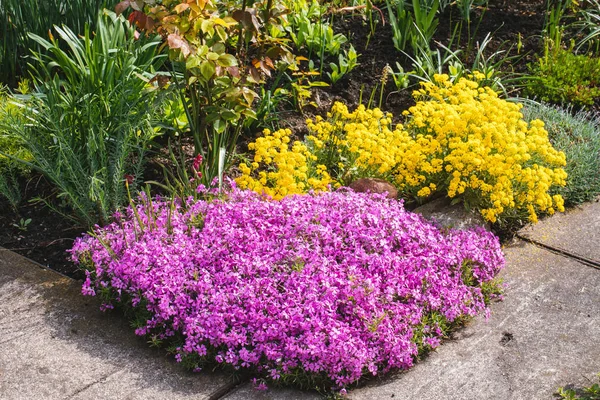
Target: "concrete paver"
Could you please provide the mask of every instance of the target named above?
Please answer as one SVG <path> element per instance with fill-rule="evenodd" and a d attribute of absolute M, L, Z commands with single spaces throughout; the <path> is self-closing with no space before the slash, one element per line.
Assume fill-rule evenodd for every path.
<path fill-rule="evenodd" d="M 230 381 L 227 375 L 204 372 L 195 374 L 185 370 L 164 354 L 164 350 L 151 349 L 144 340 L 135 336 L 132 329 L 120 313 L 101 313 L 97 299 L 81 296 L 79 284 L 54 272 L 44 269 L 11 252 L 0 250 L 0 398 L 4 400 L 54 399 L 207 399 Z"/>
<path fill-rule="evenodd" d="M 600 202 L 591 202 L 567 211 L 566 213 L 558 213 L 550 218 L 543 219 L 538 224 L 527 226 L 518 233 L 526 238 L 531 239 L 543 244 L 578 255 L 600 263 Z"/>

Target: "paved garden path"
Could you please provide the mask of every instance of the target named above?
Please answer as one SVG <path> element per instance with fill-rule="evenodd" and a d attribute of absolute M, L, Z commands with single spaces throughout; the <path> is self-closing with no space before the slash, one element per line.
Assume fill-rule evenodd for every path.
<path fill-rule="evenodd" d="M 349 399 L 551 399 L 557 387 L 567 385 L 584 386 L 600 369 L 600 269 L 600 227 L 600 203 L 592 203 L 563 215 L 557 215 L 521 232 L 518 239 L 505 249 L 508 264 L 502 275 L 508 286 L 504 301 L 493 304 L 489 321 L 480 316 L 409 371 L 374 380 L 350 392 Z M 149 348 L 143 340 L 134 336 L 132 329 L 118 313 L 100 313 L 96 299 L 81 296 L 79 284 L 31 262 L 9 251 L 0 249 L 0 400 L 39 399 L 300 399 L 319 398 L 315 393 L 272 389 L 267 392 L 255 392 L 248 383 L 238 386 L 225 374 L 205 372 L 195 374 L 185 371 L 159 350 Z"/>

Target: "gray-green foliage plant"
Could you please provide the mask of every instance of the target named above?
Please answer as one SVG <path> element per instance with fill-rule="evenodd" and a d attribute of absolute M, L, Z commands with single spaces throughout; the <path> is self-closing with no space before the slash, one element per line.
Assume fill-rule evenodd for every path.
<path fill-rule="evenodd" d="M 566 205 L 575 205 L 592 200 L 600 194 L 600 116 L 584 111 L 580 111 L 573 114 L 572 110 L 540 103 L 530 103 L 524 107 L 523 112 L 526 120 L 539 119 L 545 122 L 550 139 L 556 149 L 565 152 L 567 160 L 566 170 L 568 174 L 567 185 L 556 190 L 563 196 Z"/>
<path fill-rule="evenodd" d="M 0 123 L 3 132 L 13 135 L 25 143 L 32 156 L 31 160 L 17 159 L 45 175 L 56 187 L 58 197 L 64 199 L 72 215 L 86 225 L 105 224 L 114 210 L 128 202 L 124 183 L 125 175 L 131 175 L 140 180 L 149 145 L 155 134 L 151 119 L 156 109 L 158 96 L 149 81 L 162 59 L 158 54 L 159 38 L 138 38 L 134 28 L 123 18 L 107 11 L 99 15 L 94 35 L 88 25 L 81 36 L 66 27 L 55 27 L 56 36 L 46 40 L 36 35 L 30 35 L 45 51 L 33 54 L 38 63 L 30 65 L 36 88 L 30 96 L 15 96 L 13 102 L 22 109 L 25 120 L 8 115 L 0 115 Z"/>

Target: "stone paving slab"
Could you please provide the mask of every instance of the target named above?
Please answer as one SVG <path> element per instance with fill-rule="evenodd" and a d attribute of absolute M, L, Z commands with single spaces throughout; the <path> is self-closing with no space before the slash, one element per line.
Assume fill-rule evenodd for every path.
<path fill-rule="evenodd" d="M 97 299 L 81 296 L 79 283 L 43 268 L 20 256 L 0 248 L 0 400 L 89 399 L 157 400 L 162 399 L 208 399 L 230 384 L 228 375 L 205 372 L 197 374 L 186 371 L 165 354 L 164 350 L 151 349 L 144 340 L 135 336 L 132 329 L 120 313 L 101 313 Z"/>
<path fill-rule="evenodd" d="M 245 383 L 224 397 L 223 400 L 245 400 L 249 399 L 256 400 L 315 400 L 323 398 L 317 392 L 304 392 L 289 388 L 271 388 L 266 391 L 259 391 L 255 389 L 251 383 Z"/>
<path fill-rule="evenodd" d="M 449 340 L 409 371 L 377 380 L 351 392 L 349 398 L 354 400 L 371 399 L 417 399 L 421 400 L 486 399 L 552 399 L 557 388 L 569 384 L 584 386 L 600 371 L 600 271 L 527 243 L 520 241 L 506 249 L 507 267 L 502 275 L 508 285 L 504 301 L 492 305 L 490 319 L 486 322 L 483 317 L 477 317 L 466 327 L 458 331 L 453 340 Z"/>
<path fill-rule="evenodd" d="M 569 252 L 595 261 L 600 263 L 600 202 L 592 202 L 567 211 L 566 213 L 558 213 L 550 218 L 545 218 L 538 223 L 524 228 L 518 233 L 523 237 L 534 240 L 545 245 Z"/>

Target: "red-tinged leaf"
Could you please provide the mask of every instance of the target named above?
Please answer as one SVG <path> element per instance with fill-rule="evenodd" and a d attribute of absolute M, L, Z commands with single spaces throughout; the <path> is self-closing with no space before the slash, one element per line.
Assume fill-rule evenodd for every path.
<path fill-rule="evenodd" d="M 187 3 L 181 3 L 174 7 L 175 12 L 178 14 L 182 13 L 183 12 L 189 8 L 191 6 Z"/>
<path fill-rule="evenodd" d="M 265 57 L 264 62 L 270 69 L 274 69 L 275 68 L 274 64 L 270 58 L 269 57 Z"/>
<path fill-rule="evenodd" d="M 244 12 L 240 10 L 235 10 L 232 14 L 232 18 L 233 18 L 238 22 L 242 22 L 242 20 L 244 16 Z"/>
<path fill-rule="evenodd" d="M 147 17 L 146 20 L 145 29 L 149 31 L 152 31 L 156 25 L 156 24 L 153 18 L 149 17 Z"/>
<path fill-rule="evenodd" d="M 118 15 L 122 14 L 130 5 L 130 1 L 129 0 L 125 0 L 123 1 L 122 1 L 115 6 L 115 13 Z"/>
<path fill-rule="evenodd" d="M 153 83 L 156 82 L 159 88 L 163 88 L 169 83 L 170 79 L 168 76 L 160 74 L 156 74 L 152 79 L 150 79 L 149 83 Z"/>
<path fill-rule="evenodd" d="M 148 23 L 149 17 L 142 12 L 140 11 L 133 11 L 129 16 L 128 20 L 131 24 L 135 24 L 139 29 L 146 30 Z"/>
<path fill-rule="evenodd" d="M 249 69 L 250 74 L 249 79 L 250 79 L 255 83 L 260 83 L 261 78 L 258 69 L 253 66 L 252 65 Z"/>
<path fill-rule="evenodd" d="M 264 74 L 268 76 L 269 77 L 271 77 L 271 73 L 269 68 L 267 67 L 263 61 L 260 62 L 260 67 Z"/>
<path fill-rule="evenodd" d="M 170 34 L 167 39 L 168 46 L 172 49 L 180 49 L 185 58 L 191 53 L 191 49 L 189 43 L 184 39 L 180 36 L 176 34 Z"/>
<path fill-rule="evenodd" d="M 260 23 L 255 15 L 255 10 L 251 9 L 244 10 L 246 11 L 237 10 L 232 13 L 232 18 L 238 22 L 242 24 L 245 29 L 253 29 L 258 32 L 260 29 Z"/>
<path fill-rule="evenodd" d="M 238 67 L 236 66 L 230 66 L 232 67 L 227 67 L 227 71 L 228 71 L 230 75 L 236 78 L 239 78 L 240 76 L 240 72 Z"/>

